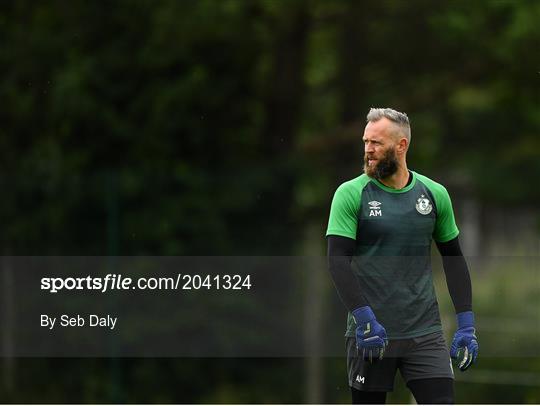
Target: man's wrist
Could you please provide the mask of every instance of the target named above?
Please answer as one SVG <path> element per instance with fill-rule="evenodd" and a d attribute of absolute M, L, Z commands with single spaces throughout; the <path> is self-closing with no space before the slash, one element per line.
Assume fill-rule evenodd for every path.
<path fill-rule="evenodd" d="M 465 312 L 461 312 L 456 314 L 458 328 L 474 327 L 475 323 L 474 317 L 474 313 L 471 311 L 467 311 Z"/>
<path fill-rule="evenodd" d="M 356 322 L 356 324 L 366 323 L 376 318 L 370 306 L 364 306 L 354 310 L 351 312 Z"/>

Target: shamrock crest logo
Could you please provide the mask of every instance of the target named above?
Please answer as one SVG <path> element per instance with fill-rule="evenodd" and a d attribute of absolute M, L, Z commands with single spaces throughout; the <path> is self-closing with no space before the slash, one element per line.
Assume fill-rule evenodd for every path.
<path fill-rule="evenodd" d="M 433 208 L 433 207 L 429 199 L 425 197 L 426 196 L 422 194 L 420 198 L 417 199 L 416 208 L 416 209 L 420 214 L 425 215 L 430 214 Z"/>

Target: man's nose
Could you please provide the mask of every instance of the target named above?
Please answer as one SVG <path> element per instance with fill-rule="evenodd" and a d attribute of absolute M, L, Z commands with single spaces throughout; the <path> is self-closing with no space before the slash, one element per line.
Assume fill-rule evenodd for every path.
<path fill-rule="evenodd" d="M 374 152 L 374 149 L 372 144 L 370 143 L 366 143 L 365 146 L 365 151 L 366 153 L 370 153 Z"/>

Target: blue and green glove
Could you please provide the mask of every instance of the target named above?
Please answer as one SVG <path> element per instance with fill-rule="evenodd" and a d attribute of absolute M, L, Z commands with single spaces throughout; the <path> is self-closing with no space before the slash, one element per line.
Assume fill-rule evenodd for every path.
<path fill-rule="evenodd" d="M 351 311 L 357 326 L 356 331 L 356 342 L 358 351 L 362 350 L 362 358 L 371 361 L 382 359 L 388 342 L 386 330 L 384 328 L 376 319 L 372 310 L 369 306 L 365 306 Z"/>
<path fill-rule="evenodd" d="M 455 334 L 450 349 L 450 356 L 457 361 L 458 366 L 461 371 L 467 370 L 477 359 L 479 347 L 474 326 L 474 314 L 471 310 L 466 312 L 458 313 L 457 318 L 458 329 Z"/>

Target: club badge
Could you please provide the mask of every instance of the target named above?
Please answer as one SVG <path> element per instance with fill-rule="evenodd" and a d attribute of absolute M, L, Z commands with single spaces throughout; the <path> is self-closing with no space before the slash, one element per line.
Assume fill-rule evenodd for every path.
<path fill-rule="evenodd" d="M 423 215 L 427 215 L 431 212 L 433 208 L 431 203 L 428 198 L 427 198 L 422 194 L 420 198 L 417 201 L 416 205 L 416 209 L 419 213 Z"/>

